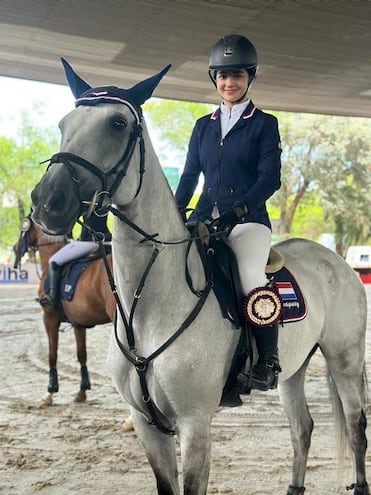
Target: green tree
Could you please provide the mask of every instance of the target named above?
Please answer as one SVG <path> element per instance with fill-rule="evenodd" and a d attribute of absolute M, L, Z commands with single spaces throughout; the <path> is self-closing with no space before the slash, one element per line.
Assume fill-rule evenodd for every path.
<path fill-rule="evenodd" d="M 11 138 L 0 137 L 0 193 L 2 199 L 0 205 L 1 212 L 0 227 L 0 245 L 9 251 L 19 235 L 18 227 L 20 219 L 28 213 L 31 201 L 30 196 L 31 191 L 45 170 L 45 165 L 39 162 L 48 158 L 58 147 L 57 133 L 37 126 L 31 123 L 31 117 L 24 113 L 21 118 L 21 124 L 16 138 Z"/>
<path fill-rule="evenodd" d="M 371 153 L 370 149 L 371 121 L 367 119 L 336 117 L 323 115 L 276 113 L 280 123 L 283 150 L 282 157 L 282 186 L 272 199 L 272 203 L 280 210 L 280 235 L 286 237 L 292 234 L 292 228 L 294 220 L 300 210 L 298 208 L 308 199 L 308 195 L 317 198 L 317 208 L 312 210 L 312 215 L 321 214 L 317 219 L 327 231 L 331 228 L 335 233 L 337 253 L 343 254 L 347 246 L 352 243 L 370 242 L 370 202 L 369 198 Z"/>
<path fill-rule="evenodd" d="M 275 194 L 271 200 L 272 204 L 278 206 L 280 214 L 278 235 L 285 238 L 291 236 L 292 226 L 300 204 L 307 199 L 308 194 L 313 194 L 317 178 L 320 171 L 326 168 L 325 158 L 321 152 L 322 134 L 322 126 L 326 126 L 326 119 L 332 117 L 278 112 L 274 114 L 278 117 L 282 144 L 282 171 L 281 188 Z"/>
<path fill-rule="evenodd" d="M 214 105 L 200 103 L 171 100 L 163 100 L 152 98 L 143 105 L 144 112 L 148 115 L 148 119 L 164 145 L 163 149 L 157 150 L 161 160 L 161 155 L 165 158 L 170 149 L 174 154 L 174 159 L 179 161 L 176 166 L 183 167 L 190 137 L 196 120 L 202 116 L 212 112 L 214 108 Z"/>
<path fill-rule="evenodd" d="M 322 194 L 322 201 L 325 216 L 333 220 L 337 252 L 343 256 L 350 244 L 366 244 L 371 242 L 371 219 L 370 215 L 371 205 L 370 195 L 371 185 L 371 120 L 362 118 L 345 118 L 334 117 L 326 128 L 323 143 L 323 153 L 326 158 L 327 167 L 318 178 L 318 185 Z"/>

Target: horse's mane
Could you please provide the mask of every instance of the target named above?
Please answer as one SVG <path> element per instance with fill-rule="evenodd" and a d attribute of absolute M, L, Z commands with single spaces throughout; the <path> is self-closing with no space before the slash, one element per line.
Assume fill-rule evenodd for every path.
<path fill-rule="evenodd" d="M 67 237 L 63 235 L 50 235 L 43 232 L 43 239 L 48 243 L 63 243 L 67 241 Z"/>

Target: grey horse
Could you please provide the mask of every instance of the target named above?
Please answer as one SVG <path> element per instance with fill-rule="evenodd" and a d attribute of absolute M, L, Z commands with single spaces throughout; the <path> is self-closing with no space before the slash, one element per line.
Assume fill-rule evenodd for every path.
<path fill-rule="evenodd" d="M 228 319 L 223 318 L 214 292 L 210 288 L 196 245 L 190 244 L 187 266 L 194 291 L 190 290 L 185 274 L 187 244 L 181 241 L 190 236 L 182 220 L 148 134 L 141 106 L 150 96 L 168 68 L 127 90 L 114 87 L 92 88 L 63 61 L 70 86 L 76 98 L 76 108 L 62 119 L 60 125 L 62 136 L 60 152 L 52 157 L 47 170 L 32 193 L 33 219 L 52 235 L 67 233 L 80 214 L 88 214 L 91 208 L 108 209 L 114 214 L 113 233 L 113 262 L 117 296 L 118 314 L 108 353 L 109 369 L 116 387 L 130 407 L 135 429 L 154 472 L 159 495 L 175 495 L 180 493 L 174 435 L 179 439 L 184 495 L 206 495 L 210 462 L 210 425 L 220 400 L 239 338 L 239 332 Z M 319 347 L 328 365 L 332 393 L 336 404 L 336 419 L 353 452 L 356 480 L 349 487 L 355 495 L 370 495 L 365 473 L 366 421 L 364 410 L 364 364 L 366 317 L 366 299 L 364 289 L 357 276 L 341 257 L 319 244 L 294 238 L 276 245 L 285 258 L 288 269 L 294 274 L 306 297 L 308 312 L 305 319 L 284 326 L 280 331 L 279 344 L 281 367 L 279 394 L 290 424 L 293 453 L 292 477 L 286 495 L 302 495 L 313 422 L 309 412 L 304 392 L 305 371 L 315 350 Z"/>

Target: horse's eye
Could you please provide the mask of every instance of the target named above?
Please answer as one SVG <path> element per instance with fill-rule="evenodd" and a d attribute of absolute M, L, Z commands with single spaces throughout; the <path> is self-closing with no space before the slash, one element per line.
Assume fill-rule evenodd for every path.
<path fill-rule="evenodd" d="M 125 129 L 127 125 L 127 121 L 123 118 L 116 118 L 114 121 L 113 126 L 114 124 L 114 128 L 121 130 L 121 129 Z"/>

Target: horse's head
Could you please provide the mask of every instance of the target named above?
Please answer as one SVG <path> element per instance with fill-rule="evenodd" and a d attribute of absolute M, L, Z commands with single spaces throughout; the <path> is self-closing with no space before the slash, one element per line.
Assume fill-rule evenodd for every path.
<path fill-rule="evenodd" d="M 62 59 L 69 85 L 76 99 L 76 108 L 61 120 L 60 127 L 62 136 L 60 152 L 51 157 L 47 170 L 32 192 L 32 218 L 46 231 L 53 235 L 59 235 L 71 231 L 74 224 L 80 215 L 89 214 L 93 208 L 101 207 L 106 200 L 115 202 L 115 195 L 125 177 L 125 199 L 119 204 L 127 204 L 138 195 L 144 171 L 144 146 L 142 132 L 142 113 L 141 106 L 150 96 L 170 67 L 128 89 L 122 89 L 110 86 L 97 88 L 92 88 L 75 73 L 67 62 Z"/>
<path fill-rule="evenodd" d="M 23 218 L 20 223 L 20 232 L 19 237 L 16 243 L 13 247 L 13 251 L 15 255 L 14 267 L 17 268 L 23 256 L 27 253 L 29 258 L 32 262 L 35 262 L 35 255 L 38 250 L 41 254 L 41 250 L 49 256 L 59 249 L 68 242 L 69 235 L 57 236 L 52 236 L 43 232 L 40 226 L 32 221 L 30 212 L 30 214 Z"/>

